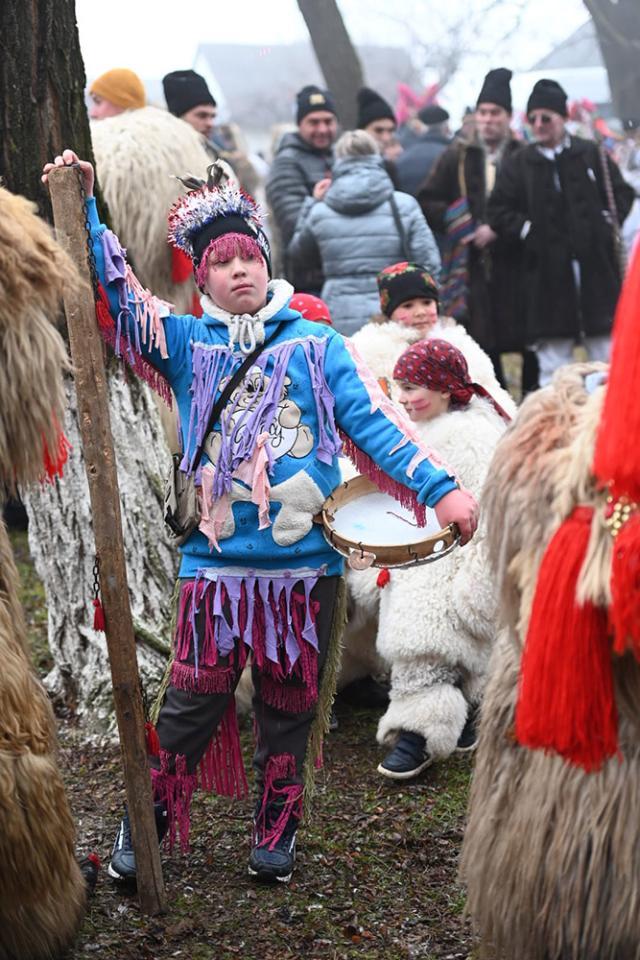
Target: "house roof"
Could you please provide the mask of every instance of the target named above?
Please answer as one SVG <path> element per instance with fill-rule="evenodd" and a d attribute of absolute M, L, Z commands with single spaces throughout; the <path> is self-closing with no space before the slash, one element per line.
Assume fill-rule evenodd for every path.
<path fill-rule="evenodd" d="M 267 127 L 275 123 L 293 121 L 296 91 L 311 83 L 323 86 L 324 81 L 309 41 L 293 44 L 264 46 L 233 44 L 200 44 L 196 54 L 196 64 L 205 64 L 222 92 L 230 115 L 235 122 L 248 127 Z M 419 76 L 406 49 L 396 47 L 360 46 L 357 50 L 361 60 L 366 82 L 394 104 L 397 82 L 419 84 Z"/>
<path fill-rule="evenodd" d="M 538 62 L 531 67 L 532 71 L 542 71 L 550 69 L 568 69 L 596 67 L 605 67 L 597 38 L 595 27 L 592 20 L 589 20 L 579 28 Z"/>

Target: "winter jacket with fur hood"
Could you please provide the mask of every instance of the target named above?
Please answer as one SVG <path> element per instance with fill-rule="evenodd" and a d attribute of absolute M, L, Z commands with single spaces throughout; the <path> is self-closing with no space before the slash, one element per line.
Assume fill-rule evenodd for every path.
<path fill-rule="evenodd" d="M 333 182 L 322 201 L 307 200 L 303 203 L 289 251 L 291 258 L 301 264 L 319 252 L 325 280 L 321 296 L 328 303 L 335 329 L 346 335 L 354 334 L 378 308 L 377 273 L 389 264 L 404 260 L 421 263 L 437 278 L 440 270 L 440 258 L 436 243 L 415 199 L 404 193 L 396 192 L 379 156 L 346 157 L 336 162 L 333 172 Z M 391 202 L 393 197 L 405 236 L 400 235 Z"/>

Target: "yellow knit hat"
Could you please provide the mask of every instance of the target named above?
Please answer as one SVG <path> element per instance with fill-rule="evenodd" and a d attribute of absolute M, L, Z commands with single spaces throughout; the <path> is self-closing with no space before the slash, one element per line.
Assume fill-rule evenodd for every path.
<path fill-rule="evenodd" d="M 104 73 L 95 80 L 90 88 L 90 93 L 99 95 L 117 106 L 127 109 L 136 109 L 144 107 L 146 103 L 146 95 L 144 86 L 138 75 L 128 68 L 115 68 Z"/>

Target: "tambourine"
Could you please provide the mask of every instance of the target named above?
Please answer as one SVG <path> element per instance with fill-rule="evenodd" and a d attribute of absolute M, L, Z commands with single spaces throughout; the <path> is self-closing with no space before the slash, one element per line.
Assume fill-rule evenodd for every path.
<path fill-rule="evenodd" d="M 418 526 L 414 514 L 400 504 L 390 495 L 382 492 L 366 476 L 357 476 L 338 487 L 325 501 L 320 515 L 325 537 L 334 549 L 347 558 L 351 569 L 365 569 L 370 566 L 394 568 L 429 563 L 448 555 L 459 542 L 460 534 L 455 523 L 440 529 L 434 510 L 427 508 L 427 524 L 423 527 Z"/>

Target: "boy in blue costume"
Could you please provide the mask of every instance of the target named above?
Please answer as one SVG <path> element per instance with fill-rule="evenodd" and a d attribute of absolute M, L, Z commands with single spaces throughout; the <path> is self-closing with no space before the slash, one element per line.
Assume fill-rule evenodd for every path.
<path fill-rule="evenodd" d="M 157 723 L 160 753 L 149 758 L 160 833 L 167 823 L 172 841 L 178 828 L 183 846 L 187 843 L 190 798 L 197 786 L 234 796 L 247 791 L 232 695 L 250 653 L 255 690 L 257 799 L 249 873 L 259 879 L 288 881 L 293 870 L 296 832 L 302 813 L 304 778 L 318 758 L 322 741 L 316 727 L 327 718 L 339 641 L 343 560 L 328 544 L 313 517 L 340 480 L 337 455 L 344 446 L 361 470 L 420 514 L 431 505 L 442 525 L 457 522 L 464 542 L 474 534 L 478 508 L 470 494 L 460 489 L 451 470 L 416 440 L 411 427 L 391 405 L 347 341 L 330 328 L 308 322 L 288 306 L 293 290 L 285 280 L 270 280 L 270 252 L 255 202 L 231 185 L 199 184 L 176 203 L 169 218 L 169 241 L 190 256 L 202 295 L 203 317 L 178 316 L 140 287 L 115 236 L 98 221 L 93 194 L 93 169 L 68 149 L 44 168 L 44 180 L 54 165 L 79 163 L 84 180 L 94 253 L 109 316 L 100 328 L 124 359 L 159 389 L 173 388 L 178 404 L 184 453 L 180 469 L 194 479 L 200 507 L 199 525 L 181 547 L 180 593 L 170 681 Z M 117 838 L 108 872 L 117 879 L 135 878 L 135 858 L 126 816 Z M 233 392 L 212 432 L 204 436 L 213 404 L 244 359 L 275 333 Z M 197 466 L 194 454 L 203 443 L 205 453 Z"/>

